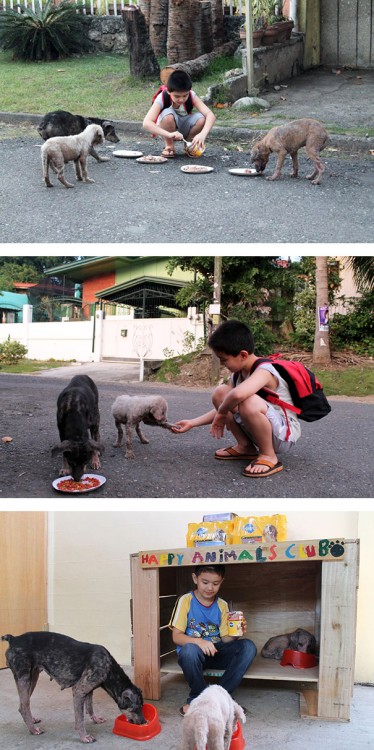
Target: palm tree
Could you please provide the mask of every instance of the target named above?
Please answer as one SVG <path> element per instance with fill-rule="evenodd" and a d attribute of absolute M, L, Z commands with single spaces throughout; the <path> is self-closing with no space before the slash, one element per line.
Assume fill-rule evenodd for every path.
<path fill-rule="evenodd" d="M 324 365 L 331 363 L 330 340 L 330 335 L 328 323 L 324 325 L 321 324 L 321 313 L 324 308 L 328 309 L 328 260 L 327 256 L 316 256 L 316 323 L 314 344 L 313 353 L 313 364 Z"/>
<path fill-rule="evenodd" d="M 344 259 L 352 271 L 356 285 L 359 291 L 374 291 L 374 256 L 349 256 Z"/>

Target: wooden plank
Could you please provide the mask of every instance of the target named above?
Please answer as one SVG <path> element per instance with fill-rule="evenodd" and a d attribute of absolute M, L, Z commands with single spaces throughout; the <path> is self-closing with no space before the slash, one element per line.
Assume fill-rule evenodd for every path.
<path fill-rule="evenodd" d="M 350 720 L 350 704 L 354 667 L 356 628 L 358 548 L 358 541 L 346 544 L 345 561 L 343 565 L 336 563 L 322 566 L 321 636 L 320 651 L 320 673 L 318 707 L 318 717 L 342 720 Z"/>
<path fill-rule="evenodd" d="M 282 667 L 279 662 L 271 659 L 265 659 L 258 654 L 251 666 L 244 675 L 243 679 L 254 680 L 265 680 L 282 681 L 298 683 L 318 684 L 318 666 L 307 669 L 296 669 L 291 666 Z M 170 655 L 162 659 L 160 668 L 162 673 L 169 673 L 182 674 L 182 671 L 178 664 L 176 655 Z"/>
<path fill-rule="evenodd" d="M 133 596 L 133 644 L 134 666 L 134 683 L 141 688 L 144 698 L 157 700 L 161 697 L 160 674 L 159 668 L 160 660 L 159 631 L 160 624 L 159 605 L 159 570 L 144 570 L 139 567 L 136 555 L 131 555 L 131 581 Z"/>
<path fill-rule="evenodd" d="M 300 716 L 303 718 L 317 718 L 318 710 L 318 690 L 303 689 L 300 693 Z"/>

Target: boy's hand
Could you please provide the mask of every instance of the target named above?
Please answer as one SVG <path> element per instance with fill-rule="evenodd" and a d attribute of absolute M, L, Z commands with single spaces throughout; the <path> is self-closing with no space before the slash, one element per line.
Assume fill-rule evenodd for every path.
<path fill-rule="evenodd" d="M 223 437 L 225 427 L 226 423 L 227 415 L 217 413 L 213 421 L 211 426 L 210 431 L 213 437 L 219 438 Z"/>
<path fill-rule="evenodd" d="M 178 131 L 173 131 L 175 132 L 168 133 L 168 138 L 169 138 L 175 141 L 182 141 L 183 139 L 183 135 Z"/>
<path fill-rule="evenodd" d="M 175 422 L 171 427 L 171 431 L 177 433 L 182 433 L 186 432 L 192 428 L 192 426 L 190 420 L 180 420 L 182 421 Z"/>
<path fill-rule="evenodd" d="M 217 651 L 217 650 L 212 642 L 208 640 L 203 639 L 199 638 L 201 639 L 197 639 L 197 644 L 204 654 L 208 656 L 214 656 Z"/>

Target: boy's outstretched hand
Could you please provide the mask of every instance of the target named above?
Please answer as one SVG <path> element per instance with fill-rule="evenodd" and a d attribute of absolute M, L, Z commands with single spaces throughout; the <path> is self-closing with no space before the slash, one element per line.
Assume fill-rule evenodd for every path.
<path fill-rule="evenodd" d="M 192 428 L 193 426 L 190 420 L 182 420 L 175 423 L 171 426 L 171 431 L 177 433 L 182 433 L 186 432 Z"/>
<path fill-rule="evenodd" d="M 213 437 L 219 438 L 223 437 L 224 432 L 226 423 L 227 415 L 221 414 L 217 412 L 214 418 L 211 426 L 210 431 Z"/>

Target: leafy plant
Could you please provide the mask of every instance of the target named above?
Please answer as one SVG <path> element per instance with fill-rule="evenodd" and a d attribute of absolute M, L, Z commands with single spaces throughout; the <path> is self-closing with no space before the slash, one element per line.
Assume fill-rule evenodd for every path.
<path fill-rule="evenodd" d="M 357 299 L 349 299 L 346 304 L 348 309 L 346 314 L 335 313 L 331 322 L 331 334 L 333 347 L 337 349 L 343 349 L 349 347 L 359 354 L 374 357 L 374 291 Z"/>
<path fill-rule="evenodd" d="M 13 59 L 28 61 L 41 61 L 48 62 L 90 50 L 91 44 L 84 32 L 85 17 L 83 13 L 84 4 L 78 4 L 63 0 L 57 5 L 53 5 L 53 0 L 48 0 L 43 9 L 39 0 L 37 0 L 34 11 L 29 7 L 21 5 L 14 6 L 21 11 L 11 9 L 0 12 L 0 48 L 13 51 Z"/>
<path fill-rule="evenodd" d="M 18 362 L 19 360 L 24 359 L 28 351 L 26 347 L 16 340 L 12 341 L 9 334 L 6 340 L 0 344 L 0 363 L 7 365 L 13 364 Z"/>

